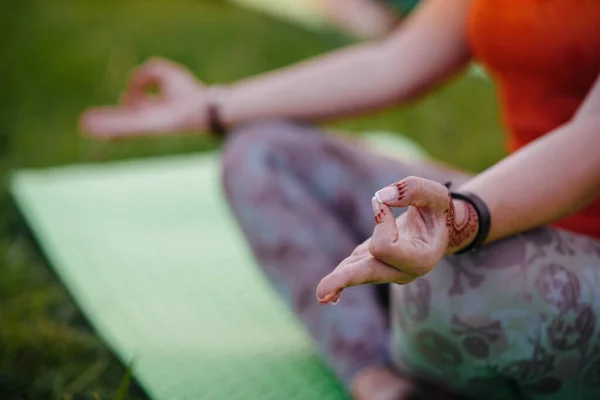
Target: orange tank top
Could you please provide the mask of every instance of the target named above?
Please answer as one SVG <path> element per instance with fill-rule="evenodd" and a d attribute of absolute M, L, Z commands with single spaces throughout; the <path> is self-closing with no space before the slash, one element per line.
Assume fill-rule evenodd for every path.
<path fill-rule="evenodd" d="M 510 151 L 517 150 L 568 121 L 574 114 L 592 87 L 600 72 L 600 0 L 472 0 L 468 28 L 468 33 L 473 57 L 484 65 L 497 87 L 503 122 L 508 132 L 508 146 Z M 596 199 L 594 203 L 577 213 L 553 224 L 560 228 L 600 238 L 600 199 Z"/>

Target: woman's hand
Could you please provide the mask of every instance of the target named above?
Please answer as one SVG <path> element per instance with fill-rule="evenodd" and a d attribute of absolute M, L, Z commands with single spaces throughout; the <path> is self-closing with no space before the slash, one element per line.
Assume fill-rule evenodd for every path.
<path fill-rule="evenodd" d="M 336 303 L 345 288 L 362 284 L 392 283 L 405 284 L 427 273 L 446 255 L 451 254 L 468 245 L 475 237 L 478 227 L 478 217 L 472 206 L 462 201 L 453 201 L 450 197 L 449 190 L 443 185 L 423 178 L 409 177 L 377 192 L 372 201 L 376 224 L 372 237 L 361 245 L 330 274 L 322 279 L 317 288 L 317 297 L 321 303 Z M 390 207 L 409 207 L 397 220 Z"/>
<path fill-rule="evenodd" d="M 181 66 L 163 59 L 152 59 L 133 71 L 119 106 L 94 108 L 89 109 L 84 112 L 80 122 L 82 130 L 94 137 L 108 139 L 121 137 L 138 136 L 174 132 L 202 131 L 207 128 L 206 113 L 207 89 L 191 72 Z M 155 89 L 159 92 L 154 95 L 149 93 L 149 89 Z"/>

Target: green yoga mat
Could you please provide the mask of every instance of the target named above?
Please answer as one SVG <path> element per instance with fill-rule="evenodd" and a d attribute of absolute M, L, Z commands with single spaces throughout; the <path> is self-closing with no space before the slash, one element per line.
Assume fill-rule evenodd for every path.
<path fill-rule="evenodd" d="M 38 171 L 20 171 L 12 176 L 10 188 L 16 203 L 49 261 L 97 332 L 127 366 L 133 363 L 133 373 L 153 399 L 344 399 L 347 394 L 320 359 L 303 328 L 281 302 L 260 273 L 223 200 L 219 182 L 218 153 L 200 155 L 171 157 L 100 165 L 82 165 Z M 386 133 L 374 133 L 369 140 L 380 148 L 393 146 L 404 156 L 423 157 L 417 145 Z"/>
<path fill-rule="evenodd" d="M 341 399 L 346 397 L 339 384 L 316 354 L 306 334 L 263 279 L 253 261 L 219 194 L 216 154 L 150 160 L 99 166 L 76 166 L 45 171 L 16 173 L 12 181 L 13 196 L 51 264 L 95 329 L 126 365 L 133 363 L 133 373 L 153 399 Z"/>

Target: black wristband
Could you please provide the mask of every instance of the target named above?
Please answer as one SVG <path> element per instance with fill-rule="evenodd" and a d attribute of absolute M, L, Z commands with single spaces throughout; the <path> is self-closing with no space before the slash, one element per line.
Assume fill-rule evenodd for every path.
<path fill-rule="evenodd" d="M 474 209 L 478 216 L 478 230 L 476 236 L 468 246 L 454 254 L 462 254 L 476 250 L 483 246 L 488 237 L 491 227 L 491 215 L 489 209 L 483 200 L 475 194 L 466 192 L 464 193 L 459 193 L 450 191 L 451 198 L 464 201 L 470 204 Z M 448 183 L 445 185 L 450 189 L 450 184 Z"/>

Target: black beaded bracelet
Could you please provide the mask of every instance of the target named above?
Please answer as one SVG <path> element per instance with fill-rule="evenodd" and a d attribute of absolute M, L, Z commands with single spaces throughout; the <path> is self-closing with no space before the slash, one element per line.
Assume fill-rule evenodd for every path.
<path fill-rule="evenodd" d="M 463 193 L 454 192 L 450 191 L 451 198 L 467 202 L 473 207 L 478 216 L 478 228 L 476 236 L 472 242 L 465 248 L 455 253 L 456 254 L 462 254 L 479 249 L 484 245 L 488 237 L 491 227 L 491 214 L 485 202 L 478 196 L 472 193 L 467 192 Z M 447 183 L 444 185 L 450 189 L 451 183 Z"/>

